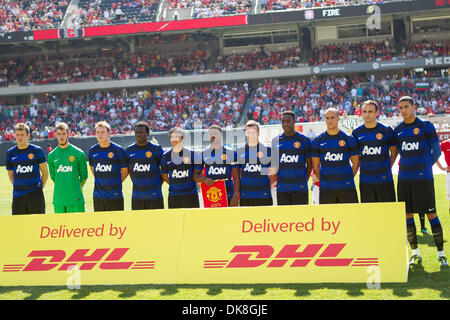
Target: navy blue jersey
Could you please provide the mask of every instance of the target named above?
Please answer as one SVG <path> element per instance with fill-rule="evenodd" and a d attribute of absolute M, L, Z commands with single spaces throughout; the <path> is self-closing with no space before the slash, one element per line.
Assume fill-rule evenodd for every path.
<path fill-rule="evenodd" d="M 129 146 L 126 149 L 127 160 L 130 168 L 130 172 L 133 184 L 132 200 L 146 200 L 161 199 L 163 198 L 161 190 L 161 174 L 160 167 L 163 150 L 161 146 L 148 142 L 147 145 L 140 147 L 136 143 Z"/>
<path fill-rule="evenodd" d="M 237 154 L 239 167 L 242 171 L 241 174 L 240 197 L 245 199 L 266 198 L 271 198 L 271 191 L 269 175 L 271 148 L 260 143 L 254 147 L 250 147 L 246 144 L 245 146 L 238 149 Z"/>
<path fill-rule="evenodd" d="M 95 180 L 94 193 L 92 197 L 105 200 L 118 199 L 123 199 L 121 173 L 121 169 L 128 167 L 127 158 L 124 148 L 117 144 L 111 142 L 109 147 L 105 148 L 100 147 L 98 143 L 90 148 L 88 153 L 89 165 L 93 167 Z"/>
<path fill-rule="evenodd" d="M 205 176 L 214 180 L 226 179 L 225 184 L 226 187 L 228 200 L 232 199 L 234 192 L 234 187 L 232 177 L 232 169 L 238 167 L 237 161 L 237 157 L 236 153 L 233 149 L 223 146 L 217 153 L 215 149 L 208 148 L 202 151 L 202 160 L 205 170 Z"/>
<path fill-rule="evenodd" d="M 414 181 L 433 180 L 433 175 L 432 168 L 433 164 L 431 150 L 433 144 L 439 143 L 439 141 L 435 128 L 431 122 L 417 118 L 412 124 L 406 124 L 402 122 L 397 125 L 394 130 L 394 135 L 400 156 L 399 173 L 398 179 L 405 181 Z"/>
<path fill-rule="evenodd" d="M 303 191 L 307 193 L 308 189 L 307 180 L 308 182 L 306 163 L 306 159 L 311 159 L 311 144 L 310 139 L 298 132 L 292 137 L 281 134 L 272 140 L 272 152 L 273 160 L 272 167 L 277 167 L 277 191 L 280 192 Z"/>
<path fill-rule="evenodd" d="M 177 196 L 182 195 L 190 195 L 197 196 L 197 187 L 196 183 L 193 179 L 194 169 L 202 170 L 202 166 L 201 155 L 187 148 L 183 148 L 181 152 L 176 153 L 171 149 L 164 153 L 161 160 L 161 173 L 168 174 L 169 180 L 169 195 Z"/>
<path fill-rule="evenodd" d="M 29 143 L 29 146 L 25 149 L 20 149 L 16 146 L 9 149 L 6 155 L 6 170 L 14 170 L 13 198 L 16 198 L 42 188 L 42 181 L 39 166 L 39 164 L 44 163 L 47 161 L 45 153 L 40 147 Z"/>
<path fill-rule="evenodd" d="M 392 183 L 393 179 L 390 162 L 390 153 L 389 148 L 396 145 L 392 128 L 387 127 L 380 123 L 379 122 L 375 128 L 367 128 L 363 125 L 360 126 L 353 130 L 352 134 L 356 139 L 358 143 L 360 154 L 360 184 L 371 184 Z"/>
<path fill-rule="evenodd" d="M 314 139 L 312 143 L 312 147 L 311 156 L 320 158 L 320 190 L 338 190 L 351 189 L 355 188 L 353 172 L 350 163 L 350 157 L 359 154 L 358 146 L 355 138 L 346 134 L 342 130 L 336 135 L 330 135 L 325 131 Z"/>

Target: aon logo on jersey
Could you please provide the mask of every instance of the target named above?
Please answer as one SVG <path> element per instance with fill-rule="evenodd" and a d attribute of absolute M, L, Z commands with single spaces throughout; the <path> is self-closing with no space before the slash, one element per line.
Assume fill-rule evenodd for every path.
<path fill-rule="evenodd" d="M 327 152 L 324 159 L 326 161 L 342 161 L 343 159 L 343 155 L 342 153 L 334 154 L 336 153 Z"/>
<path fill-rule="evenodd" d="M 257 165 L 249 164 L 247 163 L 245 168 L 244 169 L 245 172 L 260 172 L 261 170 L 261 165 Z"/>
<path fill-rule="evenodd" d="M 112 170 L 112 165 L 103 165 L 99 163 L 98 163 L 95 169 L 96 172 L 111 172 Z"/>
<path fill-rule="evenodd" d="M 366 146 L 363 148 L 362 155 L 380 155 L 381 153 L 381 147 L 370 147 Z"/>
<path fill-rule="evenodd" d="M 210 175 L 222 175 L 226 174 L 226 168 L 224 167 L 212 167 L 212 165 L 209 169 L 207 174 Z"/>
<path fill-rule="evenodd" d="M 410 151 L 419 150 L 419 142 L 413 142 L 407 143 L 405 140 L 402 144 L 402 151 Z"/>
<path fill-rule="evenodd" d="M 26 166 L 18 165 L 16 171 L 16 173 L 29 173 L 33 172 L 33 166 Z"/>
<path fill-rule="evenodd" d="M 73 168 L 72 170 L 72 166 L 66 166 L 60 165 L 57 170 L 57 173 L 63 172 L 64 173 L 68 172 L 72 172 Z"/>
<path fill-rule="evenodd" d="M 142 164 L 136 163 L 133 168 L 133 172 L 149 172 L 151 169 L 151 165 L 149 164 Z"/>
<path fill-rule="evenodd" d="M 178 170 L 173 170 L 172 173 L 172 178 L 178 178 L 176 179 L 187 178 L 189 175 L 189 170 L 184 170 L 176 171 Z"/>
<path fill-rule="evenodd" d="M 280 163 L 294 163 L 298 162 L 299 155 L 287 155 L 283 153 L 280 159 Z"/>

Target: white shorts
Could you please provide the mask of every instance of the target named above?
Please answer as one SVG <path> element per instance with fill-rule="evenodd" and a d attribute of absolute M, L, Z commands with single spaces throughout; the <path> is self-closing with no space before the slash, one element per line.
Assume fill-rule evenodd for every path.
<path fill-rule="evenodd" d="M 447 189 L 446 196 L 446 197 L 449 201 L 450 199 L 450 172 L 447 172 L 446 177 L 446 191 Z"/>
<path fill-rule="evenodd" d="M 312 195 L 312 204 L 319 204 L 319 198 L 320 192 L 320 188 L 318 187 L 314 184 L 313 186 Z"/>

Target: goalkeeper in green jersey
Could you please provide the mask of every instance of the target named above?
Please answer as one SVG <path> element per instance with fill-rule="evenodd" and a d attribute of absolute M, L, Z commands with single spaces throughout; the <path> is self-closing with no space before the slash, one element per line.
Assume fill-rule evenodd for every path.
<path fill-rule="evenodd" d="M 66 123 L 61 122 L 56 125 L 55 130 L 55 135 L 59 145 L 48 155 L 49 172 L 54 184 L 53 204 L 55 213 L 85 212 L 85 203 L 83 195 L 82 188 L 87 179 L 88 175 L 87 164 L 85 154 L 82 150 L 68 143 L 69 128 Z"/>

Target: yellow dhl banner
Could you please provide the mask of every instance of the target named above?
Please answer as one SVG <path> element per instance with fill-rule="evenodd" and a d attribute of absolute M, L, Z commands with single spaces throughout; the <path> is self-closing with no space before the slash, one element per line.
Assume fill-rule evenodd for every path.
<path fill-rule="evenodd" d="M 4 232 L 0 236 L 2 247 L 0 254 L 0 285 L 68 285 L 77 281 L 81 285 L 107 284 L 212 283 L 367 283 L 371 278 L 378 282 L 407 282 L 407 268 L 406 227 L 403 203 L 384 204 L 346 204 L 336 205 L 164 210 L 53 215 L 10 216 L 0 217 Z"/>

